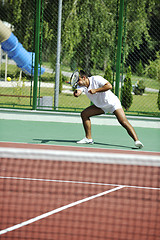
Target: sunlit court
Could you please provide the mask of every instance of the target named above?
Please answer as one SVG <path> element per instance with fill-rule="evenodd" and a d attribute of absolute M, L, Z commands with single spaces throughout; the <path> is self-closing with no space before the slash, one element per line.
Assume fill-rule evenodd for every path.
<path fill-rule="evenodd" d="M 160 57 L 160 3 L 156 0 L 144 1 L 121 0 L 16 0 L 12 1 L 2 0 L 0 4 L 0 240 L 19 240 L 160 240 L 160 234 Z"/>
<path fill-rule="evenodd" d="M 93 118 L 93 131 L 95 136 L 95 144 L 85 146 L 76 144 L 77 134 L 81 135 L 82 127 L 79 121 L 80 115 L 61 114 L 47 114 L 23 112 L 1 111 L 0 169 L 1 219 L 1 239 L 56 239 L 61 240 L 80 239 L 151 239 L 159 239 L 160 229 L 159 231 L 160 213 L 159 206 L 160 160 L 159 145 L 158 141 L 159 135 L 159 127 L 151 121 L 137 120 L 131 120 L 132 123 L 143 127 L 135 127 L 146 146 L 142 149 L 135 148 L 130 138 L 126 136 L 126 132 L 117 124 L 115 119 L 109 120 L 103 117 Z M 149 138 L 144 140 L 150 129 L 153 146 Z M 101 124 L 102 119 L 107 125 Z M 63 134 L 59 132 L 63 127 Z M 148 128 L 144 126 L 146 121 Z M 108 130 L 112 127 L 112 133 Z M 103 130 L 104 137 L 101 136 Z"/>
<path fill-rule="evenodd" d="M 0 203 L 2 207 L 1 214 L 2 219 L 1 224 L 1 239 L 16 239 L 20 237 L 22 239 L 125 239 L 158 239 L 160 234 L 159 225 L 159 190 L 159 165 L 160 155 L 156 154 L 120 153 L 116 153 L 98 150 L 98 153 L 95 149 L 87 151 L 78 148 L 73 151 L 69 148 L 57 147 L 44 148 L 44 151 L 38 144 L 31 149 L 29 145 L 11 144 L 8 149 L 7 145 L 1 149 L 1 174 L 0 178 L 1 186 L 1 198 Z"/>

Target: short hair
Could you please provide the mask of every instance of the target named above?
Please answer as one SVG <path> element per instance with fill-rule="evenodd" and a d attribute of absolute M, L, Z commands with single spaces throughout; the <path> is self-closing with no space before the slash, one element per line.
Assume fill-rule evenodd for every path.
<path fill-rule="evenodd" d="M 81 78 L 82 77 L 83 79 L 84 75 L 86 77 L 88 77 L 88 75 L 84 70 L 80 70 L 79 73 Z"/>

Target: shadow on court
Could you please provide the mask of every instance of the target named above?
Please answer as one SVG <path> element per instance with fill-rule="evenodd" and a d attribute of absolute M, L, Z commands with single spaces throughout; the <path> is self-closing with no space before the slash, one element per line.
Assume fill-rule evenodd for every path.
<path fill-rule="evenodd" d="M 51 139 L 33 139 L 33 141 L 38 141 L 43 144 L 51 142 L 60 143 L 68 143 L 73 144 L 73 143 L 77 145 L 75 146 L 94 146 L 92 145 L 87 144 L 87 145 L 77 144 L 75 143 L 79 140 L 78 139 L 76 140 L 63 140 L 53 139 L 55 140 Z M 94 145 L 103 146 L 114 148 L 114 147 L 123 148 L 138 150 L 139 150 L 138 148 L 134 147 L 130 147 L 125 145 L 113 144 L 104 143 L 98 142 L 94 142 Z"/>

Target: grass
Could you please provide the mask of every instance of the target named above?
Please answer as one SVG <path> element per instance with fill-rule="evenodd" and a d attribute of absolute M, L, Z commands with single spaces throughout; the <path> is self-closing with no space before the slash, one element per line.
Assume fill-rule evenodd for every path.
<path fill-rule="evenodd" d="M 129 110 L 131 111 L 146 112 L 159 112 L 157 102 L 158 94 L 156 93 L 148 93 L 150 94 L 145 94 L 141 96 L 139 95 L 133 95 L 133 101 L 131 106 Z"/>
<path fill-rule="evenodd" d="M 129 110 L 129 111 L 138 112 L 153 112 L 157 113 L 159 112 L 157 102 L 158 94 L 156 93 L 147 93 L 141 96 L 139 95 L 133 95 L 133 102 Z M 82 95 L 78 98 L 74 98 L 72 94 L 66 93 L 61 93 L 59 96 L 59 105 L 60 109 L 78 111 L 85 108 L 90 105 L 90 102 L 88 98 L 84 95 Z M 26 98 L 22 97 L 5 97 L 0 96 L 0 105 L 2 106 L 11 105 L 15 106 L 19 105 L 26 106 L 30 106 L 30 100 L 32 105 L 32 97 L 31 100 L 27 97 Z M 46 88 L 41 88 L 40 97 L 47 96 L 53 96 L 53 102 L 54 100 L 54 89 L 52 88 L 48 88 L 44 87 Z M 0 90 L 1 94 L 12 95 L 19 95 L 16 92 L 15 88 L 2 88 L 1 86 Z M 30 96 L 30 87 L 27 87 L 23 88 L 20 95 L 24 96 Z"/>
<path fill-rule="evenodd" d="M 135 75 L 132 75 L 132 85 L 134 85 L 138 82 L 137 81 L 143 80 L 144 82 L 145 87 L 154 89 L 158 89 L 156 90 L 160 89 L 160 84 L 157 80 L 149 78 L 145 76 L 144 77 L 140 77 Z"/>
<path fill-rule="evenodd" d="M 134 114 L 139 113 L 137 112 L 146 113 L 155 113 L 159 116 L 159 111 L 157 103 L 158 93 L 150 92 L 146 92 L 142 96 L 138 95 L 133 95 L 133 102 L 129 110 L 129 112 L 134 112 Z M 72 111 L 80 111 L 80 110 L 85 108 L 90 105 L 90 102 L 88 98 L 84 95 L 78 98 L 74 98 L 71 94 L 65 93 L 62 92 L 59 96 L 59 108 L 68 111 L 74 110 Z M 12 97 L 0 96 L 0 106 L 3 107 L 10 106 L 15 107 L 17 106 L 22 107 L 28 106 L 30 109 L 32 106 L 32 97 L 31 99 L 26 97 L 27 98 L 19 97 Z M 8 95 L 29 96 L 30 96 L 30 87 L 27 87 L 23 86 L 22 88 L 18 86 L 18 83 L 16 87 L 0 87 L 0 94 Z M 135 75 L 132 75 L 132 85 L 137 84 L 135 83 L 139 80 L 143 80 L 144 82 L 145 87 L 158 90 L 160 87 L 160 85 L 158 81 L 145 77 L 139 77 Z M 53 106 L 54 104 L 54 88 L 45 87 L 41 87 L 40 95 L 41 97 L 46 96 L 53 96 Z M 8 65 L 8 76 L 12 75 L 13 76 L 18 70 L 16 69 L 18 69 L 16 65 Z M 50 80 L 48 81 L 53 83 L 53 78 L 52 80 L 53 75 L 48 73 L 45 73 L 43 77 Z M 62 66 L 62 71 L 68 71 L 68 68 L 66 66 Z M 1 68 L 3 71 L 4 65 L 4 64 L 2 64 Z M 103 75 L 102 71 L 100 75 Z M 49 67 L 49 64 L 46 66 Z"/>

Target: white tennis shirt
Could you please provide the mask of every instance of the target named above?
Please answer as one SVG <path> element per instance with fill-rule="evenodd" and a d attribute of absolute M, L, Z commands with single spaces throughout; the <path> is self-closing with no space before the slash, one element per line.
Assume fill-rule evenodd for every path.
<path fill-rule="evenodd" d="M 88 91 L 91 89 L 96 89 L 101 87 L 105 85 L 108 81 L 102 77 L 100 76 L 92 76 L 88 78 L 90 83 L 88 88 L 84 86 L 82 87 L 78 86 L 77 89 L 80 90 L 85 93 L 92 103 L 96 106 L 104 110 L 105 114 L 107 112 L 114 112 L 116 109 L 121 108 L 121 104 L 117 96 L 110 90 L 108 90 L 104 92 L 98 92 L 94 94 L 89 93 Z"/>

